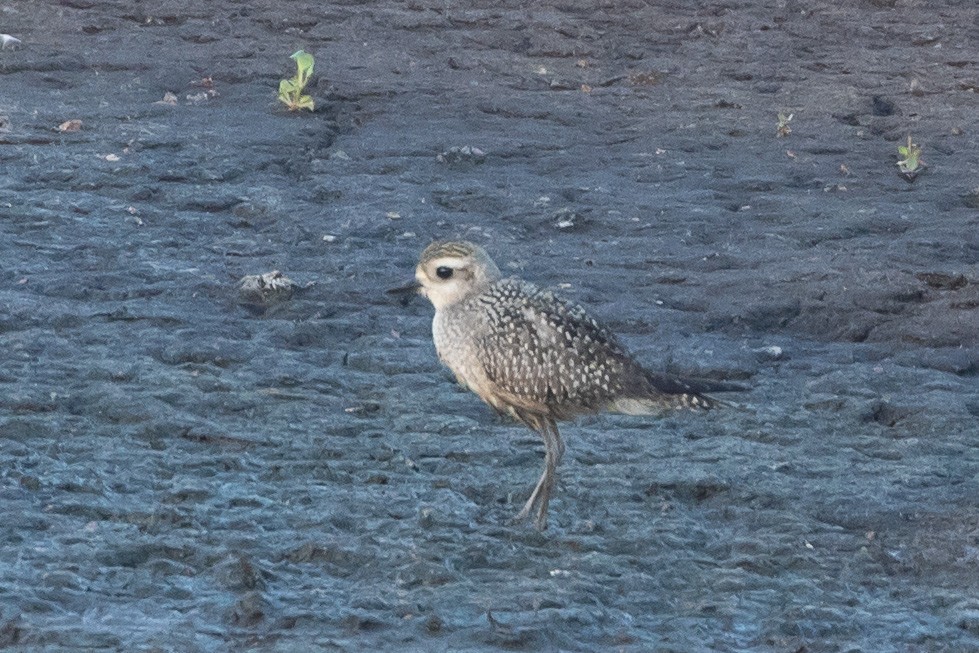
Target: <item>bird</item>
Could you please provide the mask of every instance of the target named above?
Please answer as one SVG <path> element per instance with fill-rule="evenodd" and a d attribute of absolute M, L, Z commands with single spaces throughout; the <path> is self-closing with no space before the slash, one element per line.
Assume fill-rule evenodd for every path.
<path fill-rule="evenodd" d="M 438 356 L 459 382 L 494 409 L 517 420 L 542 437 L 545 451 L 544 471 L 516 519 L 522 521 L 532 517 L 538 530 L 546 530 L 549 505 L 565 446 L 556 423 L 603 411 L 633 415 L 658 414 L 671 409 L 709 410 L 725 404 L 705 393 L 744 389 L 738 385 L 651 372 L 636 361 L 611 330 L 592 317 L 583 307 L 519 278 L 505 278 L 484 248 L 469 241 L 433 241 L 420 255 L 413 282 L 389 292 L 424 295 L 435 308 L 431 331 Z"/>

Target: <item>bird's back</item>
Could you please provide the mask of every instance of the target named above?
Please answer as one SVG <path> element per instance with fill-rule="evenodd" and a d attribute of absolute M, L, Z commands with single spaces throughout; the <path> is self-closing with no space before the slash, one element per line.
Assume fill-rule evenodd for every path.
<path fill-rule="evenodd" d="M 649 374 L 631 357 L 612 332 L 593 319 L 582 307 L 528 283 L 513 279 L 495 281 L 478 293 L 453 306 L 437 311 L 434 324 L 435 341 L 440 356 L 460 380 L 488 403 L 501 411 L 517 414 L 535 414 L 559 420 L 603 410 L 634 413 L 650 413 L 673 407 L 708 407 L 709 400 L 678 379 L 664 375 L 657 377 Z"/>

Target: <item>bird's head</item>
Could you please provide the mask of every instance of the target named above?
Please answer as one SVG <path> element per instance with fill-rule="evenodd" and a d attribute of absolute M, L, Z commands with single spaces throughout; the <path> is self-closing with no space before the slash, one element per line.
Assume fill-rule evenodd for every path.
<path fill-rule="evenodd" d="M 415 274 L 418 292 L 428 298 L 437 310 L 454 304 L 472 295 L 482 291 L 487 286 L 501 277 L 499 269 L 482 247 L 466 241 L 438 241 L 430 245 L 422 252 Z"/>

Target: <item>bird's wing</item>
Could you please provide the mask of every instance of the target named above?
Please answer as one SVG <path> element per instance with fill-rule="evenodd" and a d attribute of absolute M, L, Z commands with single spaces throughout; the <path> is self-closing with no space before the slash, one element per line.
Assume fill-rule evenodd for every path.
<path fill-rule="evenodd" d="M 500 292 L 509 293 L 508 301 L 498 301 L 492 315 L 492 327 L 476 341 L 487 377 L 495 386 L 494 391 L 508 403 L 518 408 L 551 416 L 559 419 L 600 410 L 624 390 L 623 384 L 633 376 L 643 374 L 611 332 L 588 315 L 582 308 L 528 284 L 501 287 Z"/>

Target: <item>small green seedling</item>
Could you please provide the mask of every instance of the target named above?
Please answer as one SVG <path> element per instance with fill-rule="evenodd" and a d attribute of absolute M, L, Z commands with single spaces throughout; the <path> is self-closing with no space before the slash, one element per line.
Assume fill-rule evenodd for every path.
<path fill-rule="evenodd" d="M 776 133 L 777 137 L 786 137 L 793 131 L 789 125 L 793 118 L 794 114 L 785 114 L 780 112 L 778 115 L 778 120 L 776 128 Z"/>
<path fill-rule="evenodd" d="M 914 180 L 926 166 L 921 159 L 922 150 L 918 145 L 912 142 L 912 138 L 909 134 L 907 144 L 898 147 L 899 154 L 902 158 L 897 163 L 901 176 L 905 178 L 908 182 L 913 182 Z"/>
<path fill-rule="evenodd" d="M 302 109 L 314 110 L 314 101 L 311 96 L 302 94 L 313 72 L 314 64 L 314 56 L 300 49 L 290 57 L 296 61 L 297 69 L 296 75 L 291 79 L 280 80 L 278 99 L 291 111 L 296 111 Z"/>

